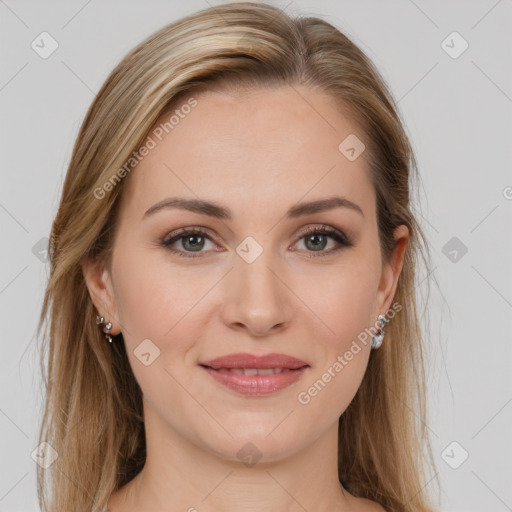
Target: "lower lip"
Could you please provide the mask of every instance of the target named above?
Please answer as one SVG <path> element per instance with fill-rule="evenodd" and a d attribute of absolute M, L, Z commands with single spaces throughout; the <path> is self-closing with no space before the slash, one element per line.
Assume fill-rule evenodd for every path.
<path fill-rule="evenodd" d="M 279 391 L 289 386 L 298 380 L 308 367 L 304 366 L 302 368 L 270 375 L 243 375 L 237 374 L 224 370 L 216 370 L 206 367 L 202 367 L 218 382 L 230 389 L 244 395 L 259 396 L 271 394 Z"/>

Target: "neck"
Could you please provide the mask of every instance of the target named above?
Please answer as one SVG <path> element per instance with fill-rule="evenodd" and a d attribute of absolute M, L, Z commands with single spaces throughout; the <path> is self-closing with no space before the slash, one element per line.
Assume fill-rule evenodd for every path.
<path fill-rule="evenodd" d="M 354 499 L 341 485 L 338 478 L 337 457 L 337 424 L 307 448 L 286 458 L 268 462 L 245 463 L 238 460 L 228 460 L 194 444 L 170 428 L 154 412 L 146 409 L 146 430 L 147 456 L 144 468 L 129 484 L 112 496 L 109 502 L 109 510 L 113 512 L 143 510 L 147 512 L 156 512 L 180 510 L 190 512 L 263 512 L 268 511 L 305 512 L 303 510 L 353 512 Z M 251 452 L 248 446 L 245 451 Z"/>

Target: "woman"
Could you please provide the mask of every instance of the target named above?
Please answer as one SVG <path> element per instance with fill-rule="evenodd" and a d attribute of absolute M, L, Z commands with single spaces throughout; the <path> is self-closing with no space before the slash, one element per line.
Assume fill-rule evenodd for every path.
<path fill-rule="evenodd" d="M 39 437 L 59 456 L 37 475 L 42 511 L 87 511 L 234 510 L 388 512 L 433 510 L 425 490 L 427 462 L 434 466 L 425 424 L 425 390 L 421 338 L 415 295 L 417 263 L 428 254 L 422 231 L 410 209 L 410 179 L 416 162 L 403 127 L 384 82 L 366 56 L 338 29 L 317 18 L 291 18 L 267 4 L 237 3 L 206 9 L 161 29 L 127 55 L 108 78 L 90 108 L 76 141 L 51 235 L 51 273 L 41 315 L 40 328 L 48 319 L 47 403 Z"/>

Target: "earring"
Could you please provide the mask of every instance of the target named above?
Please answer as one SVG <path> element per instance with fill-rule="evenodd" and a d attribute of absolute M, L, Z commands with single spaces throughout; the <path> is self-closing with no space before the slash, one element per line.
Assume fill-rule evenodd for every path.
<path fill-rule="evenodd" d="M 384 316 L 379 314 L 378 319 L 381 325 L 380 330 L 380 334 L 374 335 L 372 335 L 371 348 L 373 349 L 377 349 L 381 346 L 384 336 L 384 329 L 385 325 L 390 321 Z"/>
<path fill-rule="evenodd" d="M 105 335 L 106 340 L 110 343 L 112 343 L 112 338 L 110 334 L 109 335 L 109 331 L 112 327 L 112 324 L 109 320 L 105 325 L 104 321 L 104 317 L 102 316 L 97 316 L 96 319 L 96 324 L 98 325 L 102 325 L 103 327 L 103 331 Z"/>

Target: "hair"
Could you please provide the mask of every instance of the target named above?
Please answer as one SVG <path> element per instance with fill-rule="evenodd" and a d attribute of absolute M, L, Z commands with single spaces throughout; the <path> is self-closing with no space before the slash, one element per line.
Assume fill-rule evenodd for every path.
<path fill-rule="evenodd" d="M 110 266 L 113 240 L 120 200 L 126 181 L 118 174 L 145 140 L 156 121 L 192 94 L 211 90 L 236 91 L 285 86 L 306 86 L 335 99 L 339 112 L 351 119 L 366 147 L 364 154 L 376 194 L 379 241 L 384 262 L 388 262 L 395 245 L 393 229 L 406 224 L 410 234 L 394 300 L 403 307 L 386 328 L 386 341 L 379 350 L 371 352 L 368 367 L 356 395 L 339 419 L 338 468 L 340 480 L 353 496 L 371 499 L 393 512 L 429 512 L 434 510 L 425 490 L 428 476 L 425 469 L 435 466 L 426 425 L 427 416 L 424 336 L 417 297 L 419 263 L 429 268 L 429 253 L 427 239 L 413 213 L 412 197 L 413 178 L 418 178 L 417 163 L 397 108 L 384 81 L 368 57 L 350 39 L 331 24 L 316 17 L 292 17 L 268 4 L 243 2 L 204 9 L 160 29 L 127 54 L 107 78 L 90 107 L 79 130 L 63 186 L 59 208 L 51 228 L 49 248 L 50 271 L 37 331 L 40 336 L 43 327 L 41 362 L 45 399 L 38 441 L 49 443 L 59 456 L 49 468 L 37 467 L 37 491 L 42 512 L 102 510 L 111 494 L 134 478 L 145 465 L 146 449 L 141 390 L 132 372 L 121 333 L 109 344 L 95 322 L 96 313 L 81 268 L 85 258 Z M 109 192 L 99 199 L 94 192 L 100 188 Z"/>

